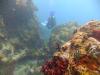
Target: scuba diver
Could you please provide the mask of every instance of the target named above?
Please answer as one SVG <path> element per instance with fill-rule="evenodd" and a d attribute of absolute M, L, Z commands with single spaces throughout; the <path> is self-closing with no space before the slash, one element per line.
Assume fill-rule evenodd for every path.
<path fill-rule="evenodd" d="M 54 12 L 51 12 L 49 17 L 48 20 L 47 25 L 46 25 L 48 29 L 50 29 L 54 27 L 55 25 L 56 27 L 56 20 L 54 14 Z"/>

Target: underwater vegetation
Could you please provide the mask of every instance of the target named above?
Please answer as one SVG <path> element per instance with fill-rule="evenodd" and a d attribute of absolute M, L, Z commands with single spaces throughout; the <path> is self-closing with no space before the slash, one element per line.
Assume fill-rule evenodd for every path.
<path fill-rule="evenodd" d="M 56 26 L 52 29 L 51 34 L 49 39 L 48 46 L 50 50 L 51 54 L 51 56 L 56 49 L 57 47 L 57 44 L 62 45 L 71 38 L 74 33 L 74 31 L 80 26 L 75 22 L 69 22 L 58 26 Z M 69 28 L 70 28 L 70 29 L 69 30 Z"/>
<path fill-rule="evenodd" d="M 43 66 L 41 71 L 44 72 L 44 75 L 63 75 L 65 73 L 68 66 L 68 60 L 60 58 L 61 57 L 54 57 L 52 60 L 51 62 L 51 60 L 46 62 L 45 66 Z"/>
<path fill-rule="evenodd" d="M 42 26 L 42 25 L 39 21 L 37 14 L 38 9 L 34 4 L 33 0 L 0 0 L 0 75 L 49 75 L 100 75 L 100 21 L 91 21 L 82 26 L 78 24 L 79 23 L 73 21 L 71 22 L 65 23 L 58 25 L 57 21 L 56 20 L 56 14 L 53 13 L 55 12 L 50 12 L 50 14 L 47 20 L 46 26 Z M 54 54 L 53 56 L 51 55 Z"/>
<path fill-rule="evenodd" d="M 39 24 L 37 18 L 35 14 L 36 10 L 36 8 L 32 2 L 32 0 L 28 0 L 30 1 L 26 0 L 25 1 L 23 0 L 6 0 L 8 1 L 1 0 L 0 3 L 0 15 L 3 20 L 4 26 L 4 30 L 2 30 L 6 32 L 6 38 L 11 41 L 15 46 L 16 44 L 17 50 L 19 46 L 20 47 L 24 48 L 23 47 L 25 46 L 29 48 L 37 48 L 37 44 L 39 48 L 41 46 L 41 42 L 42 42 L 39 36 Z M 39 40 L 36 40 L 37 39 Z"/>
<path fill-rule="evenodd" d="M 15 68 L 18 67 L 15 65 L 20 63 L 19 62 L 21 63 L 24 58 L 24 62 L 27 59 L 27 60 L 31 60 L 26 58 L 30 57 L 30 56 L 33 57 L 34 55 L 32 56 L 31 54 L 29 55 L 28 53 L 34 50 L 36 50 L 42 47 L 43 44 L 41 38 L 40 40 L 39 29 L 39 24 L 36 16 L 35 13 L 37 10 L 37 9 L 34 5 L 32 1 L 33 0 L 5 0 L 7 1 L 3 0 L 0 0 L 0 75 L 14 75 Z"/>
<path fill-rule="evenodd" d="M 77 29 L 72 38 L 67 42 L 59 48 L 59 51 L 55 52 L 52 59 L 48 60 L 43 66 L 41 71 L 45 74 L 43 75 L 99 75 L 100 73 L 100 42 L 98 38 L 99 36 L 100 38 L 100 35 L 97 36 L 97 34 L 100 34 L 99 27 L 100 29 L 100 21 L 91 21 L 87 23 L 83 26 Z"/>

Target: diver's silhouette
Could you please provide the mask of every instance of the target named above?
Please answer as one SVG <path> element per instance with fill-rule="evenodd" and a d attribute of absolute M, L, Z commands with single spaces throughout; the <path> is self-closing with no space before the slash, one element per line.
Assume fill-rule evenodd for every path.
<path fill-rule="evenodd" d="M 56 20 L 54 14 L 54 12 L 51 12 L 49 18 L 48 19 L 47 26 L 50 30 L 52 28 L 56 25 Z"/>

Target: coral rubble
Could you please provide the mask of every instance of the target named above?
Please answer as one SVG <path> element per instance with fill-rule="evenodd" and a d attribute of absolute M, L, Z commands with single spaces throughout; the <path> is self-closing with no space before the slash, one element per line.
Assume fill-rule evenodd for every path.
<path fill-rule="evenodd" d="M 77 29 L 74 35 L 73 36 L 68 42 L 61 46 L 60 50 L 54 53 L 53 58 L 49 61 L 45 63 L 47 64 L 44 64 L 42 68 L 42 73 L 43 71 L 44 75 L 100 75 L 100 34 L 99 36 L 100 32 L 100 21 L 91 21 L 89 22 L 83 26 Z"/>

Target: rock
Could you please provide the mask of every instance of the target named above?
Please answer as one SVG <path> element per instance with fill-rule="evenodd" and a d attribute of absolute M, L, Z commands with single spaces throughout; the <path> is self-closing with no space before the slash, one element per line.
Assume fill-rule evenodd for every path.
<path fill-rule="evenodd" d="M 52 31 L 51 34 L 48 45 L 50 49 L 50 52 L 54 52 L 57 47 L 57 44 L 62 45 L 71 38 L 74 33 L 74 32 L 76 29 L 77 27 L 78 29 L 78 24 L 75 22 L 69 22 L 69 23 L 55 27 Z"/>
<path fill-rule="evenodd" d="M 0 75 L 13 75 L 13 72 L 15 68 L 14 66 L 16 65 L 14 61 L 16 61 L 24 56 L 26 56 L 20 52 L 24 52 L 27 48 L 28 51 L 31 50 L 39 48 L 41 48 L 43 44 L 41 38 L 40 40 L 39 31 L 39 24 L 35 14 L 34 14 L 36 11 L 36 9 L 32 1 L 33 0 L 9 0 L 3 1 L 5 0 L 0 0 Z"/>
<path fill-rule="evenodd" d="M 54 53 L 53 58 L 50 60 L 51 62 L 49 63 L 45 64 L 42 69 L 43 69 L 43 71 L 44 75 L 56 75 L 56 73 L 60 73 L 63 70 L 65 71 L 66 71 L 66 72 L 59 74 L 62 75 L 67 75 L 65 74 L 70 75 L 99 75 L 100 73 L 100 54 L 99 56 L 100 50 L 100 42 L 97 37 L 97 35 L 92 36 L 94 35 L 92 34 L 98 34 L 96 33 L 100 34 L 99 33 L 98 31 L 95 32 L 93 31 L 99 29 L 100 25 L 100 21 L 91 21 L 89 22 L 83 26 L 77 29 L 77 30 L 73 36 L 68 42 L 61 46 L 60 50 Z M 67 67 L 66 68 L 66 70 L 63 69 L 65 69 L 64 67 L 62 70 L 56 69 L 54 68 L 50 68 L 49 65 L 53 65 L 55 64 L 56 64 L 56 60 L 53 59 L 56 58 L 54 57 L 64 59 L 68 61 L 69 62 L 65 65 L 67 66 L 67 65 L 69 66 Z M 61 63 L 62 61 L 63 60 L 59 61 L 59 65 L 63 65 Z M 51 74 L 51 71 L 55 71 L 53 72 Z M 55 61 L 54 62 L 53 64 L 51 63 L 52 62 Z M 58 65 L 54 66 L 57 67 L 58 67 Z M 45 65 L 46 68 L 44 68 Z"/>

